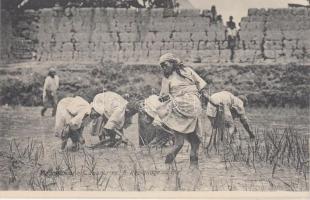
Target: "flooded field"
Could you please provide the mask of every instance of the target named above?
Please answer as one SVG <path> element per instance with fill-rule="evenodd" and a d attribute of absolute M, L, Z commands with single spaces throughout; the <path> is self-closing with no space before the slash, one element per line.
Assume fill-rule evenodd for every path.
<path fill-rule="evenodd" d="M 199 149 L 199 168 L 189 167 L 189 144 L 185 144 L 173 165 L 164 164 L 165 156 L 169 148 L 139 148 L 138 143 L 137 119 L 135 117 L 134 124 L 124 131 L 126 135 L 134 145 L 125 147 L 93 149 L 87 148 L 99 141 L 97 137 L 91 136 L 86 128 L 84 135 L 86 142 L 85 147 L 76 152 L 68 151 L 60 152 L 60 139 L 54 137 L 54 118 L 50 117 L 51 113 L 47 112 L 45 117 L 40 117 L 40 107 L 0 107 L 0 185 L 2 190 L 57 190 L 144 191 L 173 191 L 182 190 L 189 191 L 193 190 L 200 191 L 309 191 L 309 110 L 276 108 L 266 109 L 248 109 L 251 124 L 257 134 L 262 134 L 268 130 L 281 134 L 286 132 L 290 127 L 296 138 L 297 146 L 287 150 L 283 147 L 289 145 L 290 140 L 279 149 L 277 154 L 287 152 L 295 155 L 290 161 L 277 156 L 277 162 L 269 159 L 268 154 L 263 158 L 255 158 L 242 153 L 232 160 L 229 153 L 211 151 L 207 154 L 204 148 Z M 241 142 L 242 147 L 250 148 L 247 134 L 239 126 Z M 206 133 L 209 138 L 211 131 L 206 121 Z M 303 149 L 298 147 L 306 147 L 307 153 Z M 269 152 L 265 149 L 258 152 Z M 297 138 L 297 134 L 303 137 Z M 262 161 L 266 158 L 266 162 Z"/>

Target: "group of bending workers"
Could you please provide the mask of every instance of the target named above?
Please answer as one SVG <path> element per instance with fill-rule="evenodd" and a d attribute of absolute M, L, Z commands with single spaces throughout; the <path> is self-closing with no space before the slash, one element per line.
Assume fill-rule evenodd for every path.
<path fill-rule="evenodd" d="M 103 118 L 101 133 L 98 138 L 103 142 L 109 136 L 110 146 L 112 146 L 119 141 L 115 137 L 123 135 L 123 129 L 128 127 L 131 122 L 131 117 L 138 113 L 143 116 L 146 123 L 151 123 L 155 126 L 161 127 L 174 135 L 174 144 L 171 150 L 166 157 L 165 163 L 172 163 L 178 153 L 182 147 L 185 139 L 191 144 L 190 161 L 191 164 L 198 164 L 198 155 L 197 153 L 201 139 L 199 135 L 201 128 L 202 101 L 208 103 L 206 112 L 211 122 L 213 128 L 216 128 L 216 118 L 220 105 L 224 111 L 224 123 L 230 134 L 234 134 L 236 127 L 233 120 L 238 117 L 251 138 L 255 137 L 250 127 L 246 116 L 244 107 L 247 99 L 243 96 L 238 97 L 226 91 L 218 92 L 209 97 L 206 87 L 206 83 L 194 70 L 189 67 L 184 66 L 180 59 L 173 54 L 169 53 L 160 56 L 160 66 L 163 73 L 161 89 L 159 96 L 153 95 L 142 101 L 128 101 L 117 93 L 109 91 L 104 92 L 96 95 L 91 103 L 88 102 L 81 97 L 66 97 L 57 104 L 55 131 L 57 137 L 62 139 L 61 149 L 65 149 L 68 140 L 70 137 L 73 143 L 73 148 L 78 148 L 79 144 L 84 144 L 85 142 L 82 135 L 83 129 L 89 122 L 100 117 Z"/>

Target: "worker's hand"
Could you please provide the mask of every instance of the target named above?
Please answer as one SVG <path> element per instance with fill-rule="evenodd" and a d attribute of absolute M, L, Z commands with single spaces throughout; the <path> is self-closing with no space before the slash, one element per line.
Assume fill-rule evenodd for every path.
<path fill-rule="evenodd" d="M 249 133 L 250 139 L 253 140 L 255 139 L 255 134 L 254 136 L 253 131 L 250 130 Z"/>
<path fill-rule="evenodd" d="M 63 138 L 67 138 L 68 134 L 69 134 L 70 128 L 69 126 L 65 126 L 62 131 L 58 136 L 58 137 Z"/>
<path fill-rule="evenodd" d="M 201 96 L 201 99 L 204 104 L 207 105 L 207 104 L 209 100 L 209 97 L 208 92 L 205 88 L 203 89 L 199 92 Z"/>
<path fill-rule="evenodd" d="M 163 103 L 164 102 L 170 100 L 170 96 L 168 95 L 163 96 L 159 97 L 159 101 Z"/>
<path fill-rule="evenodd" d="M 113 130 L 111 129 L 103 128 L 103 131 L 106 136 L 110 136 L 113 135 Z"/>
<path fill-rule="evenodd" d="M 204 95 L 202 95 L 202 99 L 201 99 L 203 104 L 206 106 L 208 105 L 209 101 L 208 97 L 207 99 Z"/>

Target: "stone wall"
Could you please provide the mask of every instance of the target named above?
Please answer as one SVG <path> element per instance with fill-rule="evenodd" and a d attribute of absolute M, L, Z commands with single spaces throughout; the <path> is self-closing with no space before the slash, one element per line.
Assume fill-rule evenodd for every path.
<path fill-rule="evenodd" d="M 166 52 L 174 52 L 185 61 L 192 61 L 199 56 L 203 62 L 214 63 L 229 62 L 230 52 L 227 48 L 227 42 L 225 36 L 225 27 L 222 22 L 212 22 L 212 13 L 208 10 L 185 9 L 177 11 L 158 9 L 149 10 L 145 9 L 81 8 L 53 9 L 27 10 L 21 14 L 6 14 L 1 21 L 2 27 L 1 59 L 7 59 L 11 61 L 25 59 L 35 59 L 39 61 L 49 61 L 60 60 L 71 61 L 94 60 L 109 60 L 125 62 L 157 62 L 159 56 Z M 283 62 L 302 61 L 306 62 L 310 60 L 310 10 L 305 8 L 288 9 L 249 9 L 248 16 L 243 18 L 240 24 L 240 40 L 237 44 L 235 58 L 235 62 L 257 63 L 262 62 Z M 15 22 L 10 24 L 10 20 Z"/>
<path fill-rule="evenodd" d="M 240 61 L 260 60 L 271 61 L 279 63 L 284 62 L 306 62 L 310 60 L 310 8 L 285 8 L 283 9 L 249 9 L 247 17 L 242 18 L 240 25 L 241 27 L 240 36 L 241 40 L 239 44 L 239 53 L 237 52 Z M 246 57 L 242 57 L 242 52 L 245 53 Z"/>
<path fill-rule="evenodd" d="M 18 47 L 11 52 L 17 59 L 24 58 L 28 58 L 32 51 L 37 53 L 37 59 L 41 61 L 52 60 L 109 60 L 127 62 L 142 62 L 146 61 L 153 62 L 157 61 L 161 54 L 172 51 L 188 61 L 199 55 L 203 57 L 203 61 L 212 60 L 216 61 L 220 60 L 219 49 L 225 39 L 225 28 L 222 22 L 216 23 L 211 23 L 212 16 L 209 10 L 182 10 L 177 12 L 172 10 L 154 9 L 150 10 L 144 9 L 137 10 L 133 9 L 85 8 L 69 8 L 64 10 L 50 9 L 42 9 L 38 11 L 29 10 L 21 15 L 15 15 L 14 17 L 18 23 L 13 28 L 19 30 L 18 40 L 28 44 L 30 42 L 33 46 L 29 46 L 28 50 L 24 50 L 25 55 L 16 54 Z"/>
<path fill-rule="evenodd" d="M 12 24 L 10 15 L 6 12 L 1 12 L 1 18 L 0 37 L 0 63 L 3 63 L 10 59 L 10 51 L 12 39 Z"/>

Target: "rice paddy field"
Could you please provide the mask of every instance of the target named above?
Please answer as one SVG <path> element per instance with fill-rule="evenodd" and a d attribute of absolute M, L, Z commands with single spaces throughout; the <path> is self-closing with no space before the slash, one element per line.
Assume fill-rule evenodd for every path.
<path fill-rule="evenodd" d="M 238 122 L 238 132 L 233 140 L 227 139 L 213 143 L 206 149 L 212 130 L 210 129 L 209 120 L 205 119 L 205 133 L 202 137 L 203 142 L 199 152 L 199 163 L 198 168 L 189 165 L 189 144 L 185 142 L 184 146 L 172 166 L 164 163 L 166 153 L 171 147 L 139 147 L 139 141 L 137 116 L 133 119 L 134 123 L 124 132 L 133 144 L 116 148 L 89 148 L 99 141 L 97 137 L 91 136 L 89 126 L 84 131 L 86 143 L 78 152 L 70 151 L 70 143 L 67 151 L 60 151 L 60 139 L 55 137 L 53 132 L 54 120 L 49 109 L 45 117 L 40 117 L 40 107 L 2 106 L 0 112 L 0 190 L 56 191 L 309 191 L 309 138 L 310 134 L 309 125 L 309 109 L 305 109 L 289 107 L 285 108 L 248 108 L 247 112 L 256 136 L 255 141 L 249 141 L 248 136 Z"/>

